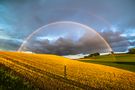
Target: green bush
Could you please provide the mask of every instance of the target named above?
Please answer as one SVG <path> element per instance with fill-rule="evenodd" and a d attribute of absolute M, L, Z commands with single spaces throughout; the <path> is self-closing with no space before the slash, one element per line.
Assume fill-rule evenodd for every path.
<path fill-rule="evenodd" d="M 135 48 L 130 48 L 128 51 L 129 54 L 135 54 Z"/>
<path fill-rule="evenodd" d="M 96 52 L 98 53 L 88 54 L 90 55 L 83 57 L 86 58 L 98 56 L 100 56 L 100 53 Z"/>
<path fill-rule="evenodd" d="M 8 70 L 2 66 L 0 66 L 0 90 L 33 90 L 32 87 L 29 82 L 24 81 L 21 77 L 17 76 L 14 75 L 13 71 L 9 70 Z"/>

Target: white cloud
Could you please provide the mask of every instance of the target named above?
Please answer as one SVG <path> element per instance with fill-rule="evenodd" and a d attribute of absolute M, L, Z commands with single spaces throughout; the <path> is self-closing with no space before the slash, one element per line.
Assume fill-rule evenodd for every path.
<path fill-rule="evenodd" d="M 127 37 L 127 34 L 122 34 L 119 36 L 126 37 Z"/>
<path fill-rule="evenodd" d="M 88 54 L 79 54 L 75 55 L 68 55 L 64 56 L 64 57 L 72 59 L 77 59 L 85 57 L 83 56 L 88 56 Z"/>

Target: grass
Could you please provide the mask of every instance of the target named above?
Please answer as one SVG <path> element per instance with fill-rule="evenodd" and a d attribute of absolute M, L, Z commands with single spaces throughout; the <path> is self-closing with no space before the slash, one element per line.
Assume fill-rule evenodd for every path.
<path fill-rule="evenodd" d="M 35 90 L 29 82 L 25 80 L 21 77 L 15 74 L 15 72 L 9 68 L 5 67 L 4 65 L 0 64 L 0 90 Z"/>
<path fill-rule="evenodd" d="M 134 90 L 135 88 L 135 73 L 125 70 L 115 68 L 107 66 L 97 64 L 80 62 L 80 61 L 71 60 L 66 58 L 54 55 L 44 54 L 31 54 L 12 52 L 0 52 L 0 63 L 14 70 L 19 73 L 25 77 L 29 78 L 34 84 L 35 82 L 37 86 L 44 90 L 58 90 L 56 89 L 63 90 L 83 90 L 109 90 Z M 64 66 L 66 66 L 66 78 L 64 75 Z"/>
<path fill-rule="evenodd" d="M 79 61 L 86 62 L 90 63 L 101 64 L 114 67 L 127 70 L 134 72 L 135 72 L 135 54 L 116 54 L 112 56 L 111 55 L 99 56 L 92 58 L 79 59 Z"/>

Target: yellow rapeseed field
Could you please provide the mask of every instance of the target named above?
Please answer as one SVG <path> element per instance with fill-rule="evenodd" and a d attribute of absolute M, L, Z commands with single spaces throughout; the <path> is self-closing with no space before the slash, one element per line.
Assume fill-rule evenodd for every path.
<path fill-rule="evenodd" d="M 56 90 L 58 89 L 65 90 L 79 89 L 90 90 L 98 89 L 101 90 L 135 90 L 135 73 L 133 72 L 128 71 L 120 69 L 115 68 L 113 67 L 96 64 L 80 62 L 75 60 L 68 59 L 60 56 L 45 54 L 29 54 L 18 52 L 0 52 L 0 63 L 1 63 L 14 70 L 19 73 L 25 77 L 29 79 L 34 83 L 35 83 L 41 88 Z"/>

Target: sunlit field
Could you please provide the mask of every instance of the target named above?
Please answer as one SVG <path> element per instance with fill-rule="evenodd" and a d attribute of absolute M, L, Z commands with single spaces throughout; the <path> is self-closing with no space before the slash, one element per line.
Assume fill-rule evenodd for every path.
<path fill-rule="evenodd" d="M 77 89 L 88 90 L 97 90 L 95 89 L 102 90 L 134 90 L 135 88 L 135 73 L 130 71 L 113 67 L 97 64 L 81 62 L 76 60 L 71 60 L 60 56 L 45 54 L 31 54 L 12 52 L 0 52 L 0 63 L 10 68 L 23 76 L 27 80 L 29 81 L 40 89 L 44 89 L 55 90 L 59 89 L 62 90 L 73 90 Z M 116 58 L 120 58 L 122 57 L 118 55 Z M 131 62 L 133 61 L 132 59 Z"/>
<path fill-rule="evenodd" d="M 103 64 L 104 65 L 111 66 L 123 69 L 135 72 L 135 54 L 114 54 L 114 56 L 113 54 L 114 58 L 113 60 L 111 55 L 98 56 L 89 58 L 85 58 L 79 59 L 79 61 L 92 63 Z"/>

